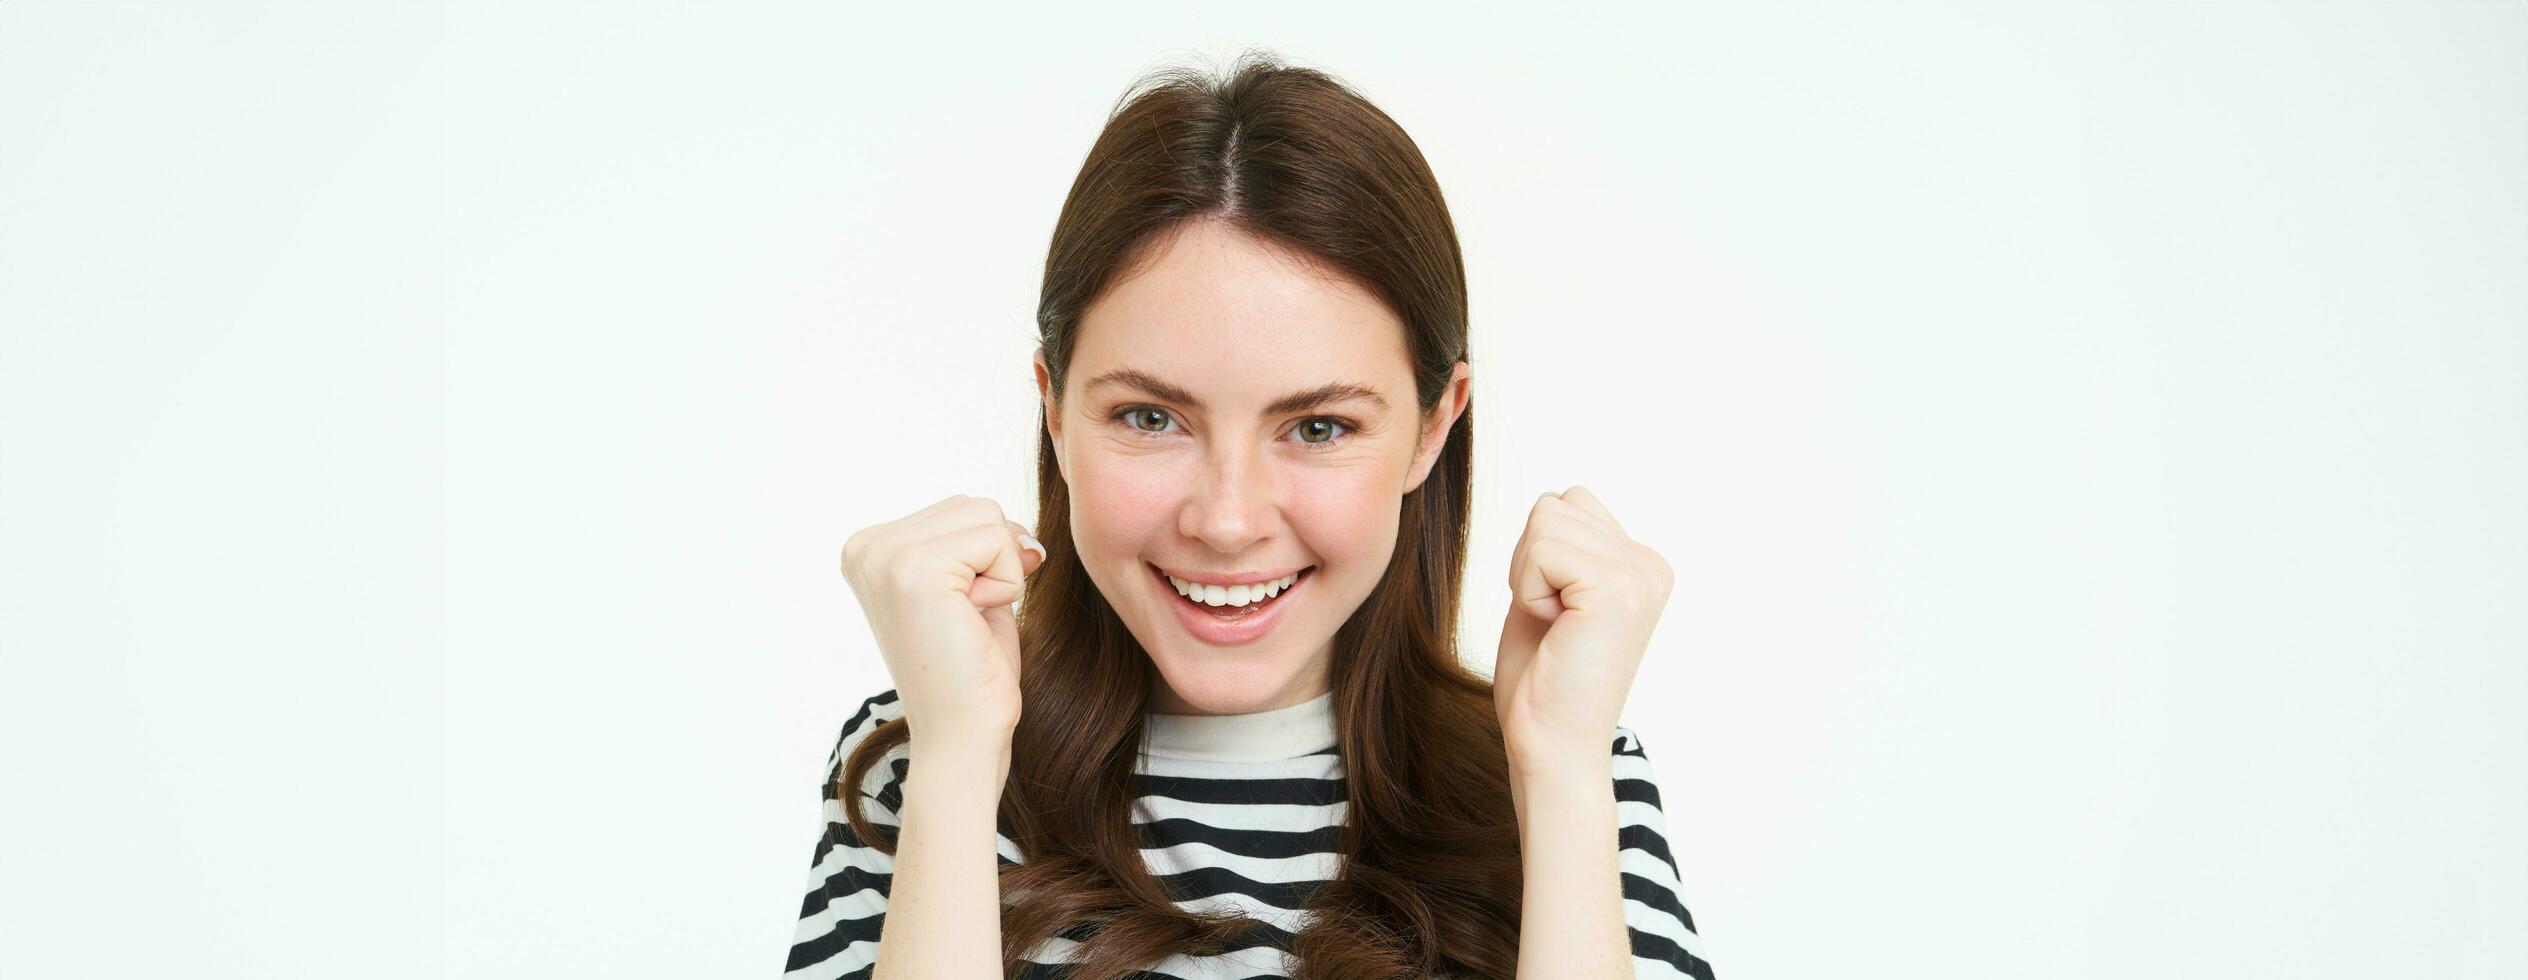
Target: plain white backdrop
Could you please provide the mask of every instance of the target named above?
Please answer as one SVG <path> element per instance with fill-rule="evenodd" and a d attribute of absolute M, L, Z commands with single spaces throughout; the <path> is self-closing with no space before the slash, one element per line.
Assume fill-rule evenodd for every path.
<path fill-rule="evenodd" d="M 16 977 L 745 977 L 777 973 L 807 877 L 823 758 L 853 705 L 891 684 L 834 564 L 845 535 L 956 492 L 990 496 L 1031 520 L 1033 301 L 1052 220 L 1105 111 L 1140 72 L 1262 46 L 1352 82 L 1415 136 L 1451 201 L 1472 285 L 1479 495 L 1463 642 L 1488 670 L 1511 543 L 1537 493 L 1583 483 L 1678 568 L 1679 583 L 1626 712 L 1658 767 L 1688 898 L 1720 975 L 1733 979 L 2515 976 L 2528 900 L 2528 569 L 2528 3 L 1717 3 L 1602 6 L 1147 3 L 1103 5 L 461 3 L 10 3 L 0 10 L 0 974 Z"/>

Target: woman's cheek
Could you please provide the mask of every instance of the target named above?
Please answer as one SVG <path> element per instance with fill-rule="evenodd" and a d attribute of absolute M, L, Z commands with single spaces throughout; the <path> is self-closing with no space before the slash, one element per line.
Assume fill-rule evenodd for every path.
<path fill-rule="evenodd" d="M 1291 515 L 1303 538 L 1315 547 L 1318 557 L 1329 565 L 1347 564 L 1374 580 L 1382 575 L 1394 543 L 1401 500 L 1381 474 L 1370 473 L 1365 469 L 1337 474 L 1321 474 L 1298 498 L 1308 502 L 1305 509 Z"/>
<path fill-rule="evenodd" d="M 1162 530 L 1175 512 L 1175 502 L 1167 488 L 1173 484 L 1160 467 L 1088 453 L 1078 457 L 1070 481 L 1073 535 L 1083 549 L 1102 557 L 1138 559 L 1145 543 Z"/>

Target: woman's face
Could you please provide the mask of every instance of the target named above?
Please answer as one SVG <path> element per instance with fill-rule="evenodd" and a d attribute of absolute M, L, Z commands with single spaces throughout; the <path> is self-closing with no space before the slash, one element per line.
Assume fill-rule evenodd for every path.
<path fill-rule="evenodd" d="M 1040 350 L 1036 375 L 1059 465 L 1069 487 L 1073 544 L 1092 579 L 1155 662 L 1162 684 L 1152 692 L 1155 711 L 1190 714 L 1244 713 L 1293 705 L 1325 691 L 1333 637 L 1382 577 L 1396 543 L 1402 496 L 1422 482 L 1467 398 L 1467 365 L 1460 361 L 1435 419 L 1421 426 L 1401 322 L 1374 294 L 1214 221 L 1187 226 L 1143 272 L 1114 287 L 1083 315 L 1058 408 Z M 1208 584 L 1255 583 L 1246 606 L 1195 604 L 1169 577 Z M 1258 603 L 1263 581 L 1283 581 L 1296 572 L 1296 582 Z"/>

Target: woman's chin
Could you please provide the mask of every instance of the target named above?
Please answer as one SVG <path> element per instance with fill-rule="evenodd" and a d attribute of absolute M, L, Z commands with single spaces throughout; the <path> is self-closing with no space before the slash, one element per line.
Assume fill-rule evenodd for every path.
<path fill-rule="evenodd" d="M 1267 709 L 1295 682 L 1297 670 L 1254 664 L 1218 664 L 1198 665 L 1160 663 L 1160 680 L 1175 694 L 1177 703 L 1168 707 L 1164 698 L 1154 699 L 1152 710 L 1162 713 L 1243 714 Z"/>

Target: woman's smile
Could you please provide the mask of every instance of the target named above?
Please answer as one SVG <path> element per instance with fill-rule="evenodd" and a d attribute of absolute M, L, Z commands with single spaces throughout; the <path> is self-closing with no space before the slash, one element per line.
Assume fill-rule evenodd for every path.
<path fill-rule="evenodd" d="M 1279 578 L 1232 586 L 1206 585 L 1173 576 L 1158 566 L 1146 563 L 1152 587 L 1168 594 L 1160 600 L 1171 606 L 1182 628 L 1200 642 L 1215 646 L 1235 646 L 1252 642 L 1268 634 L 1315 568 L 1311 565 Z"/>

